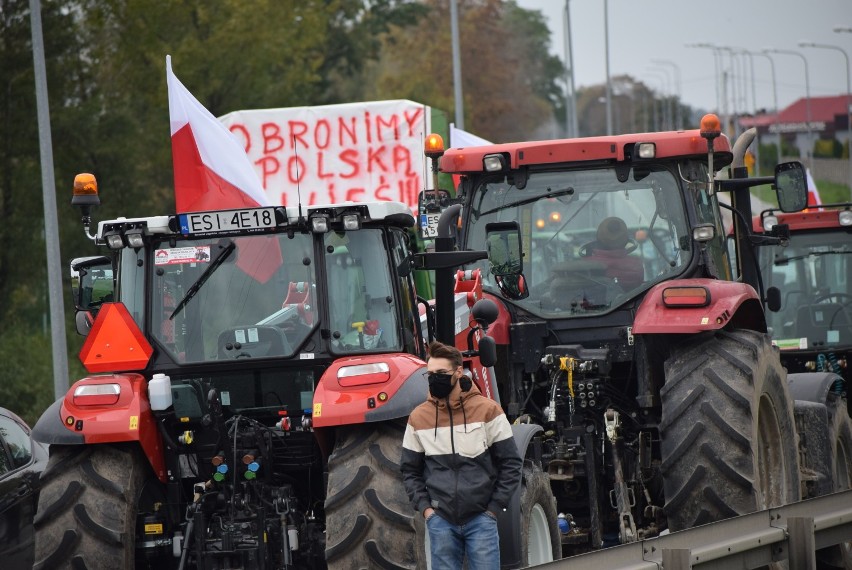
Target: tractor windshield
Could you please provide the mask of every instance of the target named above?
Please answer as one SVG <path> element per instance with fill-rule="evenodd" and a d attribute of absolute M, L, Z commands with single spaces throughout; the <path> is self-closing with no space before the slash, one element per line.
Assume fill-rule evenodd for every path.
<path fill-rule="evenodd" d="M 291 357 L 307 337 L 317 319 L 314 301 L 316 278 L 312 235 L 295 233 L 292 238 L 282 235 L 262 235 L 221 238 L 200 237 L 175 243 L 161 242 L 152 249 L 154 267 L 152 309 L 152 333 L 176 361 L 184 363 L 243 358 Z"/>
<path fill-rule="evenodd" d="M 767 246 L 757 249 L 765 288 L 776 287 L 781 291 L 781 309 L 777 312 L 767 312 L 767 322 L 774 340 L 782 350 L 828 349 L 835 347 L 852 345 L 852 245 L 847 231 L 810 231 L 792 233 L 788 247 Z"/>
<path fill-rule="evenodd" d="M 504 176 L 487 179 L 476 189 L 468 223 L 470 249 L 484 249 L 487 223 L 517 220 L 521 227 L 524 254 L 523 271 L 530 294 L 528 298 L 518 301 L 518 305 L 533 313 L 549 317 L 585 315 L 609 311 L 653 284 L 678 274 L 690 261 L 690 243 L 682 198 L 674 173 L 661 167 L 645 166 L 625 173 L 609 168 L 592 170 L 532 172 L 521 189 Z M 481 262 L 486 285 L 493 293 L 498 291 L 485 262 Z"/>
<path fill-rule="evenodd" d="M 363 228 L 352 232 L 330 232 L 320 235 L 301 233 L 231 237 L 201 237 L 169 243 L 164 241 L 154 245 L 153 254 L 152 334 L 176 362 L 184 363 L 206 362 L 248 358 L 290 358 L 314 350 L 306 341 L 321 321 L 329 331 L 332 352 L 339 353 L 397 350 L 401 348 L 391 270 L 387 256 L 376 254 L 388 249 L 382 229 Z M 317 282 L 324 271 L 326 285 Z"/>

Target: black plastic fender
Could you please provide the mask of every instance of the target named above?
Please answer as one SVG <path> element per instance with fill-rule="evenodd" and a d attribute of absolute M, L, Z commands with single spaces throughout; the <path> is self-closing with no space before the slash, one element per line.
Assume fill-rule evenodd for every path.
<path fill-rule="evenodd" d="M 802 373 L 788 374 L 787 377 L 790 394 L 793 400 L 801 400 L 823 404 L 828 403 L 829 393 L 835 382 L 843 382 L 842 378 L 836 374 L 827 372 L 813 372 L 811 373 Z"/>
<path fill-rule="evenodd" d="M 86 443 L 83 434 L 70 432 L 61 421 L 60 414 L 60 408 L 64 399 L 64 397 L 54 402 L 41 416 L 38 420 L 32 431 L 32 435 L 35 440 L 39 442 L 49 444 L 72 445 L 80 445 Z"/>
<path fill-rule="evenodd" d="M 406 417 L 428 397 L 428 382 L 426 374 L 426 366 L 415 372 L 403 383 L 401 387 L 387 403 L 372 411 L 365 413 L 365 423 L 379 422 Z"/>
<path fill-rule="evenodd" d="M 522 487 L 519 483 L 511 498 L 509 504 L 505 510 L 498 514 L 498 530 L 500 538 L 500 552 L 501 568 L 519 568 L 522 564 L 521 555 L 523 538 L 521 534 L 522 525 L 521 516 L 520 498 Z M 522 458 L 526 458 L 530 442 L 536 433 L 543 431 L 543 427 L 536 424 L 517 424 L 511 426 L 516 445 Z"/>

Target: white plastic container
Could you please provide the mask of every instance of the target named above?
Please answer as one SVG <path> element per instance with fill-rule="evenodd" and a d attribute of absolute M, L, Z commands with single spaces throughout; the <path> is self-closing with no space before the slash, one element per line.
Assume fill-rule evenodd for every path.
<path fill-rule="evenodd" d="M 168 409 L 173 404 L 170 377 L 161 373 L 157 373 L 148 381 L 148 392 L 151 409 L 154 411 L 162 411 Z"/>

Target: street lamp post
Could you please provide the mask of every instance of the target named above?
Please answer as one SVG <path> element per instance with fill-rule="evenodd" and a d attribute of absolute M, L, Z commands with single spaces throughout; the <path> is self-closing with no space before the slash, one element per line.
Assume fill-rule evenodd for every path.
<path fill-rule="evenodd" d="M 612 112 L 612 91 L 610 71 L 609 42 L 608 9 L 608 0 L 604 0 L 605 42 L 606 92 L 606 117 L 607 135 L 613 135 Z"/>
<path fill-rule="evenodd" d="M 720 88 L 720 74 L 719 51 L 715 45 L 707 43 L 697 43 L 693 44 L 685 44 L 685 47 L 692 48 L 704 48 L 713 50 L 714 62 L 714 79 L 716 98 L 716 112 L 722 114 L 722 124 L 725 125 L 725 118 L 721 103 Z"/>
<path fill-rule="evenodd" d="M 668 60 L 652 60 L 653 63 L 661 65 L 669 65 L 674 71 L 674 76 L 676 100 L 676 116 L 675 120 L 676 124 L 675 127 L 678 131 L 683 129 L 683 125 L 680 101 L 682 97 L 682 89 L 680 67 L 675 62 Z"/>
<path fill-rule="evenodd" d="M 573 55 L 571 36 L 570 5 L 570 0 L 565 0 L 565 57 L 567 73 L 566 82 L 567 94 L 566 107 L 566 134 L 568 138 L 579 137 L 578 121 L 576 103 L 576 95 L 574 82 Z"/>
<path fill-rule="evenodd" d="M 758 52 L 753 55 L 763 56 L 769 61 L 771 70 L 771 77 L 773 92 L 773 103 L 775 111 L 775 121 L 777 140 L 777 163 L 780 163 L 782 159 L 782 134 L 780 128 L 780 110 L 778 106 L 777 87 L 774 62 L 771 56 L 766 53 Z"/>
<path fill-rule="evenodd" d="M 674 128 L 673 123 L 673 114 L 671 108 L 671 93 L 673 92 L 671 88 L 671 80 L 667 68 L 657 68 L 649 68 L 645 75 L 651 76 L 648 74 L 656 74 L 656 77 L 663 79 L 664 90 L 663 97 L 664 121 L 663 130 L 671 130 Z"/>
<path fill-rule="evenodd" d="M 792 50 L 786 50 L 770 48 L 766 48 L 762 51 L 766 52 L 793 55 L 802 59 L 804 65 L 805 77 L 806 99 L 806 115 L 807 127 L 806 131 L 808 140 L 806 150 L 806 155 L 808 166 L 812 168 L 812 146 L 813 146 L 811 121 L 812 123 L 808 65 L 807 58 L 802 54 Z"/>
<path fill-rule="evenodd" d="M 461 66 L 457 0 L 450 0 L 451 24 L 452 46 L 453 71 L 454 93 L 455 115 L 455 126 L 460 129 L 464 129 L 464 112 L 461 77 Z"/>
<path fill-rule="evenodd" d="M 850 192 L 852 192 L 852 91 L 850 75 L 849 57 L 845 50 L 838 46 L 812 42 L 803 41 L 798 43 L 800 47 L 806 47 L 835 50 L 841 52 L 845 59 L 846 83 L 846 91 L 847 99 L 846 104 L 847 126 L 847 142 L 849 150 L 849 171 L 848 173 Z"/>
<path fill-rule="evenodd" d="M 754 116 L 757 110 L 754 66 L 752 53 L 743 48 L 730 46 L 718 46 L 722 49 L 728 50 L 733 58 L 733 54 L 737 53 L 743 56 L 748 56 L 750 65 L 749 68 L 752 98 L 752 112 Z M 742 97 L 743 113 L 747 112 L 748 105 L 747 98 L 748 89 L 746 85 L 745 60 L 742 63 L 742 86 L 741 93 Z M 760 141 L 759 134 L 755 142 L 755 155 L 756 173 L 759 166 L 759 153 Z"/>
<path fill-rule="evenodd" d="M 733 116 L 733 128 L 734 140 L 739 135 L 739 125 L 738 98 L 737 75 L 739 63 L 735 56 L 736 52 L 734 48 L 727 46 L 714 46 L 720 50 L 728 53 L 731 69 L 731 101 L 732 103 L 731 112 Z M 727 89 L 725 89 L 725 95 L 727 95 Z"/>

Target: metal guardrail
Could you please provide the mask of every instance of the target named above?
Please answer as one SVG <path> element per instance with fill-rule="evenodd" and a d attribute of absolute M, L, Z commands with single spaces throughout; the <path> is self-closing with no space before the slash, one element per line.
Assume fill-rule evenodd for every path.
<path fill-rule="evenodd" d="M 788 560 L 789 570 L 811 570 L 816 568 L 815 550 L 852 540 L 852 489 L 780 507 L 757 512 L 657 537 L 571 557 L 535 567 L 542 570 L 661 570 L 757 568 L 773 562 Z"/>

